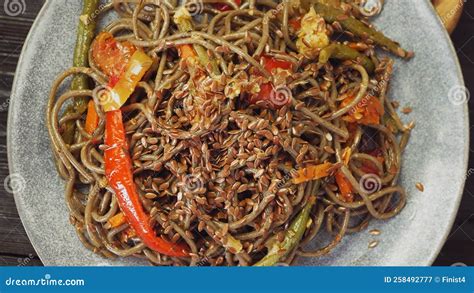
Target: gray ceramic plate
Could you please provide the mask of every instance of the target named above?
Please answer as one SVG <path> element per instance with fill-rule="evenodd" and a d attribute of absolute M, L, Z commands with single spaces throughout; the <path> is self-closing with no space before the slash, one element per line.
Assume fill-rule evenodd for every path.
<path fill-rule="evenodd" d="M 411 62 L 397 61 L 390 95 L 404 105 L 411 106 L 414 112 L 403 118 L 416 120 L 416 127 L 404 157 L 401 182 L 409 194 L 408 205 L 400 215 L 388 221 L 373 221 L 370 228 L 379 228 L 383 233 L 377 237 L 372 236 L 366 231 L 345 238 L 340 246 L 327 257 L 316 259 L 306 259 L 301 263 L 308 265 L 431 265 L 447 237 L 456 214 L 462 193 L 468 156 L 468 115 L 463 88 L 463 80 L 455 52 L 442 25 L 428 1 L 422 0 L 387 1 L 384 11 L 377 21 L 378 27 L 405 47 L 416 52 L 416 56 Z M 9 113 L 8 138 L 8 148 L 11 173 L 24 184 L 15 194 L 16 204 L 29 237 L 41 259 L 47 265 L 129 265 L 139 263 L 129 259 L 105 260 L 86 250 L 79 241 L 70 223 L 63 195 L 64 184 L 59 178 L 53 164 L 45 122 L 46 102 L 52 80 L 71 64 L 75 35 L 76 21 L 80 12 L 80 1 L 51 0 L 46 3 L 33 26 L 24 48 L 16 74 Z M 381 240 L 376 249 L 368 249 L 368 243 L 374 239 Z M 423 182 L 425 189 L 423 193 L 414 188 L 416 182 Z"/>

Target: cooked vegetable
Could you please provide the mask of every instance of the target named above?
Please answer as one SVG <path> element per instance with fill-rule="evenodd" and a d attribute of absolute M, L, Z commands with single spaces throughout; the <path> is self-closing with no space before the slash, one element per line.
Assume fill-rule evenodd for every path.
<path fill-rule="evenodd" d="M 329 176 L 333 165 L 332 163 L 324 163 L 322 164 L 309 166 L 298 170 L 296 174 L 293 178 L 293 183 L 295 184 L 299 184 L 305 182 L 323 178 Z"/>
<path fill-rule="evenodd" d="M 193 29 L 192 21 L 191 16 L 185 7 L 178 8 L 173 17 L 173 19 L 177 26 L 180 32 L 185 32 L 192 31 Z M 194 46 L 186 44 L 178 47 L 180 57 L 183 59 L 193 58 L 197 57 L 197 55 Z"/>
<path fill-rule="evenodd" d="M 288 20 L 288 24 L 292 27 L 294 31 L 298 31 L 301 27 L 301 19 L 303 18 L 299 17 L 296 17 Z"/>
<path fill-rule="evenodd" d="M 350 182 L 341 171 L 337 171 L 335 175 L 336 182 L 339 188 L 339 191 L 341 195 L 343 200 L 346 202 L 352 202 L 353 200 L 353 193 L 352 186 Z"/>
<path fill-rule="evenodd" d="M 132 165 L 128 150 L 128 144 L 126 140 L 120 107 L 126 102 L 139 82 L 152 64 L 152 60 L 144 52 L 126 44 L 117 42 L 107 33 L 102 33 L 93 49 L 96 58 L 103 71 L 109 76 L 120 76 L 107 98 L 99 99 L 106 113 L 105 142 L 107 148 L 104 152 L 104 165 L 105 173 L 109 186 L 113 189 L 120 207 L 128 222 L 143 242 L 151 249 L 166 255 L 182 257 L 189 255 L 184 245 L 172 243 L 156 236 L 150 218 L 144 211 L 133 180 Z"/>
<path fill-rule="evenodd" d="M 212 72 L 216 75 L 220 74 L 220 71 L 215 60 L 211 59 L 208 55 L 207 50 L 203 47 L 199 45 L 182 45 L 179 49 L 181 58 L 185 58 L 198 57 L 200 64 L 206 68 L 208 65 L 211 66 Z M 181 33 L 182 32 L 188 32 L 193 30 L 194 28 L 191 15 L 185 7 L 181 7 L 177 9 L 173 19 Z"/>
<path fill-rule="evenodd" d="M 229 5 L 222 3 L 215 3 L 214 6 L 217 10 L 223 11 L 227 11 L 232 9 L 231 8 Z M 240 6 L 241 4 L 241 0 L 233 0 L 237 6 Z"/>
<path fill-rule="evenodd" d="M 182 45 L 178 48 L 179 52 L 179 56 L 184 59 L 194 58 L 198 56 L 197 55 L 192 45 L 189 45 L 185 44 L 187 45 Z"/>
<path fill-rule="evenodd" d="M 113 110 L 106 113 L 105 143 L 108 147 L 104 152 L 104 161 L 106 177 L 110 186 L 114 191 L 116 197 L 120 207 L 128 222 L 133 228 L 144 244 L 151 249 L 163 254 L 172 256 L 181 257 L 188 256 L 188 252 L 186 246 L 178 243 L 173 243 L 156 236 L 149 215 L 145 213 L 133 180 L 132 165 L 128 152 L 128 145 L 122 120 L 122 114 L 121 110 Z"/>
<path fill-rule="evenodd" d="M 367 174 L 373 174 L 380 175 L 380 169 L 378 168 L 377 167 L 375 163 L 367 160 L 364 160 L 360 169 Z M 382 148 L 378 147 L 373 150 L 366 153 L 368 154 L 376 159 L 381 164 L 383 164 L 385 160 L 384 158 Z"/>
<path fill-rule="evenodd" d="M 76 43 L 74 52 L 73 67 L 88 67 L 88 55 L 91 43 L 93 38 L 96 25 L 96 20 L 93 16 L 98 6 L 99 0 L 84 0 L 83 3 L 82 18 L 79 22 Z M 64 115 L 81 114 L 85 112 L 87 108 L 87 97 L 78 97 L 74 99 L 72 104 L 65 110 Z M 87 76 L 79 74 L 73 77 L 71 85 L 71 90 L 82 90 L 90 88 Z M 75 128 L 74 121 L 70 121 L 64 124 L 62 136 L 65 143 L 69 144 L 73 143 Z M 85 18 L 88 21 L 84 21 Z"/>
<path fill-rule="evenodd" d="M 265 55 L 264 54 L 261 58 L 264 67 L 267 71 L 271 73 L 276 69 L 280 69 L 292 71 L 293 69 L 293 65 L 290 61 L 280 60 L 276 58 Z"/>
<path fill-rule="evenodd" d="M 372 73 L 375 69 L 375 65 L 370 58 L 362 54 L 356 50 L 349 47 L 345 45 L 338 43 L 333 43 L 321 50 L 319 57 L 319 63 L 323 64 L 327 63 L 329 59 L 334 58 L 332 59 L 347 60 L 351 60 L 362 65 L 366 69 L 368 73 Z"/>
<path fill-rule="evenodd" d="M 376 44 L 387 49 L 394 54 L 403 58 L 411 57 L 409 53 L 400 47 L 400 45 L 387 37 L 383 34 L 368 26 L 356 18 L 349 16 L 341 9 L 331 6 L 323 4 L 321 0 L 302 0 L 303 7 L 314 7 L 315 11 L 324 18 L 326 22 L 332 23 L 337 21 L 346 30 L 361 38 L 367 38 L 371 40 Z"/>
<path fill-rule="evenodd" d="M 256 94 L 250 96 L 249 103 L 252 104 L 257 104 L 263 108 L 278 109 L 282 107 L 291 103 L 291 92 L 289 92 L 289 89 L 281 89 L 275 88 L 271 82 L 267 82 L 260 85 L 260 91 Z M 262 65 L 267 71 L 273 74 L 277 74 L 277 70 L 285 70 L 291 73 L 293 69 L 293 65 L 291 62 L 264 55 L 261 58 Z"/>
<path fill-rule="evenodd" d="M 298 52 L 304 55 L 308 58 L 314 58 L 318 55 L 321 50 L 330 44 L 328 33 L 324 19 L 318 14 L 316 12 L 312 6 L 308 13 L 303 16 L 300 23 L 300 28 L 297 33 L 298 37 L 296 44 L 297 49 L 298 47 Z"/>
<path fill-rule="evenodd" d="M 367 95 L 354 107 L 349 112 L 347 115 L 343 116 L 343 120 L 351 123 L 355 122 L 359 124 L 368 125 L 376 125 L 380 124 L 380 120 L 384 113 L 384 109 L 380 102 L 379 98 L 369 95 Z M 354 95 L 350 95 L 341 102 L 340 108 L 342 108 L 348 105 L 354 99 Z"/>
<path fill-rule="evenodd" d="M 130 227 L 121 232 L 120 237 L 120 241 L 123 243 L 127 243 L 130 239 L 135 237 L 137 236 L 135 230 L 132 228 Z"/>
<path fill-rule="evenodd" d="M 225 248 L 233 253 L 238 253 L 242 251 L 243 247 L 242 242 L 234 237 L 229 233 L 228 234 L 223 230 L 227 229 L 223 227 L 229 224 L 223 224 L 217 221 L 207 221 L 206 223 L 214 229 L 219 231 L 218 235 L 222 235 L 221 237 L 217 237 L 219 242 L 221 242 L 224 248 Z"/>
<path fill-rule="evenodd" d="M 278 241 L 277 237 L 273 237 L 273 238 L 269 243 L 268 251 L 265 257 L 259 261 L 253 266 L 272 266 L 284 258 L 289 253 L 296 248 L 304 234 L 307 228 L 308 223 L 311 210 L 316 201 L 316 197 L 311 196 L 303 209 L 295 218 L 292 222 L 285 234 L 285 236 L 282 242 Z"/>
<path fill-rule="evenodd" d="M 111 228 L 115 228 L 121 225 L 126 223 L 126 218 L 124 214 L 125 213 L 119 212 L 114 216 L 110 218 L 107 222 L 107 223 Z"/>
<path fill-rule="evenodd" d="M 127 41 L 121 42 L 117 41 L 111 33 L 107 32 L 101 32 L 96 38 L 92 46 L 92 56 L 99 69 L 112 80 L 118 80 L 127 67 L 130 60 L 137 49 L 131 42 Z"/>
<path fill-rule="evenodd" d="M 140 50 L 137 50 L 130 59 L 124 72 L 120 75 L 120 79 L 118 81 L 114 86 L 110 92 L 108 97 L 100 100 L 102 106 L 106 112 L 120 109 L 134 91 L 138 83 L 149 69 L 154 61 Z"/>
<path fill-rule="evenodd" d="M 118 83 L 122 75 L 127 68 L 132 57 L 137 50 L 135 46 L 129 42 L 117 42 L 111 33 L 105 32 L 101 32 L 97 37 L 92 46 L 92 56 L 94 60 L 103 73 L 109 77 L 109 81 L 108 86 L 112 88 Z M 98 125 L 99 119 L 95 109 L 95 103 L 91 100 L 89 100 L 85 125 L 85 130 L 91 135 Z M 108 96 L 100 97 L 100 101 L 109 102 L 110 93 L 103 93 L 100 93 Z"/>
<path fill-rule="evenodd" d="M 95 104 L 93 100 L 88 101 L 88 107 L 86 119 L 84 128 L 87 133 L 91 134 L 94 132 L 98 125 L 99 121 L 99 117 L 95 109 Z"/>

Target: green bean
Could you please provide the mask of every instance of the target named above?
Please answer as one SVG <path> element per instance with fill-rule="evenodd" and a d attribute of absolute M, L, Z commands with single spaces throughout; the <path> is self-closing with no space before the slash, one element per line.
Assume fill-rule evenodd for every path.
<path fill-rule="evenodd" d="M 356 50 L 349 47 L 345 45 L 337 43 L 334 43 L 324 48 L 320 53 L 319 60 L 320 64 L 325 64 L 328 60 L 332 58 L 342 60 L 353 60 L 360 64 L 370 73 L 374 72 L 375 66 L 371 59 L 363 54 L 362 54 Z"/>
<path fill-rule="evenodd" d="M 266 256 L 259 261 L 253 266 L 272 266 L 278 262 L 296 248 L 302 238 L 307 227 L 307 224 L 309 220 L 310 212 L 315 202 L 315 197 L 310 197 L 309 201 L 301 211 L 295 218 L 292 222 L 285 235 L 283 242 L 279 242 L 276 237 L 269 241 L 273 242 L 270 247 Z"/>
<path fill-rule="evenodd" d="M 304 0 L 305 5 L 309 4 L 314 6 L 316 12 L 322 16 L 327 22 L 332 23 L 337 21 L 346 30 L 354 34 L 355 36 L 372 40 L 376 44 L 384 48 L 396 55 L 403 58 L 408 58 L 412 55 L 401 48 L 399 44 L 378 31 L 370 27 L 359 20 L 346 14 L 343 10 L 323 4 L 320 0 Z"/>
<path fill-rule="evenodd" d="M 74 54 L 73 65 L 75 67 L 88 67 L 88 55 L 91 43 L 93 39 L 96 26 L 97 13 L 99 0 L 84 0 L 82 13 L 80 17 Z M 88 98 L 86 97 L 76 97 L 72 104 L 68 106 L 64 114 L 64 115 L 75 114 L 81 114 L 86 111 Z M 77 74 L 73 79 L 71 85 L 71 90 L 84 90 L 89 88 L 89 82 L 88 77 L 82 74 Z M 63 139 L 66 144 L 72 144 L 74 138 L 75 126 L 74 121 L 69 121 L 64 125 Z"/>

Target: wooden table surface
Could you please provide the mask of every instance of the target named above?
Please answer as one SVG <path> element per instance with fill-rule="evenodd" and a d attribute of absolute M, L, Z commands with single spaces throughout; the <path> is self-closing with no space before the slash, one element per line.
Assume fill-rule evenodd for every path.
<path fill-rule="evenodd" d="M 16 67 L 23 43 L 32 24 L 44 1 L 40 0 L 28 0 L 24 13 L 17 16 L 8 16 L 3 9 L 5 0 L 0 0 L 0 7 L 0 265 L 21 266 L 42 265 L 22 226 L 12 195 L 4 189 L 4 180 L 8 173 L 8 167 L 6 145 L 6 130 L 7 116 L 10 93 Z M 474 169 L 468 173 L 465 191 L 459 212 L 449 238 L 434 265 L 446 265 L 459 264 L 474 265 L 474 211 Z M 452 35 L 453 42 L 458 53 L 467 86 L 474 94 L 474 1 L 467 1 L 458 27 Z M 474 99 L 469 102 L 469 112 L 474 111 Z M 472 158 L 469 163 L 470 168 L 474 168 L 474 160 Z M 471 140 L 473 140 L 474 131 L 471 123 Z M 474 146 L 471 146 L 471 153 L 474 152 Z M 35 98 L 47 98 L 45 97 L 31 97 Z"/>

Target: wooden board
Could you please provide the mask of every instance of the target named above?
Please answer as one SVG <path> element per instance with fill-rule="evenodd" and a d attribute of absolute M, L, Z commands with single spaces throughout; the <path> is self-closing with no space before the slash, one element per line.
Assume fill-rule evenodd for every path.
<path fill-rule="evenodd" d="M 455 28 L 459 21 L 460 17 L 462 13 L 465 0 L 432 0 L 433 4 L 439 15 L 442 21 L 449 33 L 451 33 Z"/>

